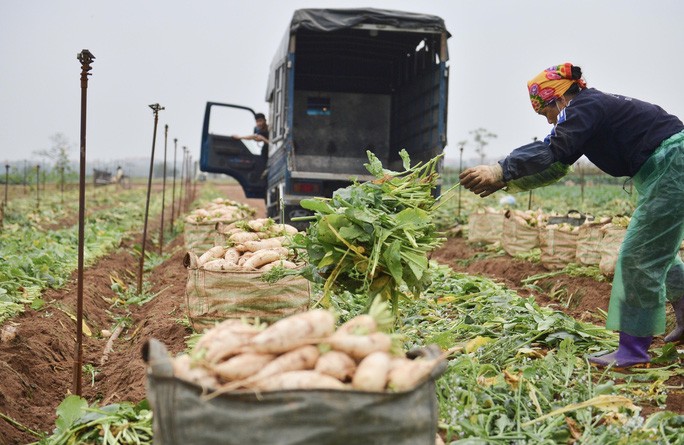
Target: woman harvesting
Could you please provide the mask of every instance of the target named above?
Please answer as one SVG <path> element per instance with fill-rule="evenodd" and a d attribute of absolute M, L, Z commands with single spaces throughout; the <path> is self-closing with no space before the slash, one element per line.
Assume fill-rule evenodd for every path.
<path fill-rule="evenodd" d="M 684 124 L 677 118 L 656 105 L 623 96 L 606 93 L 587 87 L 579 67 L 566 63 L 548 68 L 527 83 L 533 109 L 555 127 L 545 139 L 516 149 L 504 159 L 493 165 L 481 165 L 466 170 L 460 175 L 461 185 L 482 197 L 487 196 L 504 187 L 524 183 L 527 188 L 548 184 L 548 176 L 559 179 L 557 172 L 564 172 L 583 155 L 608 174 L 618 177 L 628 176 L 633 178 L 639 198 L 620 252 L 614 276 L 606 328 L 620 331 L 619 348 L 610 354 L 588 358 L 594 365 L 624 367 L 649 363 L 648 350 L 654 336 L 665 332 L 665 299 L 669 300 L 675 310 L 677 326 L 664 340 L 668 342 L 681 342 L 684 338 L 684 264 L 677 254 L 684 235 Z"/>

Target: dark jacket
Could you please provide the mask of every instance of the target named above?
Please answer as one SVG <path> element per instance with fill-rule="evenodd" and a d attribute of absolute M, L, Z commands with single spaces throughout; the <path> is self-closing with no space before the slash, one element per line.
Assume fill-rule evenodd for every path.
<path fill-rule="evenodd" d="M 549 136 L 545 140 L 526 145 L 515 150 L 505 159 L 499 162 L 503 167 L 504 181 L 508 181 L 540 172 L 556 162 L 571 165 L 584 155 L 601 170 L 613 176 L 634 176 L 644 163 L 661 143 L 671 136 L 684 130 L 684 125 L 680 119 L 666 112 L 656 105 L 628 97 L 605 93 L 592 88 L 583 90 L 575 96 L 560 114 L 556 125 Z"/>

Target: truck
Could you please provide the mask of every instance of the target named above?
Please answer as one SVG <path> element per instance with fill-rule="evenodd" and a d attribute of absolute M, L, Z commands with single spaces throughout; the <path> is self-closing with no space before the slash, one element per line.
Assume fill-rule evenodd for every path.
<path fill-rule="evenodd" d="M 446 143 L 448 88 L 448 40 L 450 36 L 441 17 L 417 13 L 369 8 L 355 9 L 297 9 L 271 62 L 265 99 L 268 105 L 269 141 L 267 150 L 219 130 L 220 110 L 230 109 L 254 119 L 256 112 L 248 106 L 208 101 L 205 109 L 199 163 L 200 171 L 228 174 L 241 185 L 247 198 L 264 198 L 267 216 L 279 221 L 290 223 L 295 219 L 310 214 L 300 206 L 300 200 L 317 196 L 330 197 L 334 191 L 357 181 L 373 179 L 363 165 L 368 162 L 367 150 L 371 152 L 390 170 L 403 171 L 400 150 L 407 150 L 413 164 L 429 160 L 443 153 Z"/>

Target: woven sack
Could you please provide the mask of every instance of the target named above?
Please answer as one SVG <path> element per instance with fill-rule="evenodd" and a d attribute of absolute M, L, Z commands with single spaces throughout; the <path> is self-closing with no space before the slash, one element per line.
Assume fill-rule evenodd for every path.
<path fill-rule="evenodd" d="M 188 279 L 186 287 L 186 300 L 188 317 L 194 329 L 198 331 L 229 318 L 258 317 L 262 320 L 270 323 L 293 314 L 306 311 L 309 305 L 310 295 L 309 281 L 302 277 L 294 276 L 285 277 L 275 283 L 262 282 L 263 271 L 208 271 L 201 268 L 188 269 Z"/>
<path fill-rule="evenodd" d="M 212 222 L 196 223 L 185 222 L 184 232 L 185 250 L 190 251 L 198 255 L 200 255 L 215 245 L 215 233 L 216 221 Z"/>
<path fill-rule="evenodd" d="M 540 250 L 540 255 L 541 263 L 547 270 L 555 270 L 562 269 L 569 264 L 576 262 L 576 254 L 577 248 L 578 232 L 571 232 L 551 227 L 547 227 L 539 230 Z"/>
<path fill-rule="evenodd" d="M 577 242 L 576 259 L 579 264 L 590 266 L 598 266 L 601 258 L 601 243 L 603 236 L 601 229 L 605 224 L 601 223 L 587 223 L 580 226 L 577 238 Z"/>
<path fill-rule="evenodd" d="M 601 229 L 603 233 L 601 244 L 601 256 L 599 264 L 599 268 L 602 273 L 607 276 L 611 276 L 614 275 L 620 248 L 626 234 L 626 229 L 612 224 L 607 224 Z"/>
<path fill-rule="evenodd" d="M 469 215 L 468 228 L 468 241 L 472 243 L 493 244 L 501 242 L 502 228 L 504 217 L 502 212 L 487 210 L 483 212 L 474 212 Z"/>
<path fill-rule="evenodd" d="M 514 256 L 519 254 L 526 253 L 540 246 L 539 239 L 539 228 L 531 226 L 521 218 L 508 210 L 503 221 L 503 230 L 501 239 L 503 248 L 508 255 Z"/>

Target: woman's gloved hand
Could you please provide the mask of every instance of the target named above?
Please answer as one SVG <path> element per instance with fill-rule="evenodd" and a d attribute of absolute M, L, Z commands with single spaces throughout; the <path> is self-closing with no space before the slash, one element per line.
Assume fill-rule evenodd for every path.
<path fill-rule="evenodd" d="M 488 165 L 481 165 L 467 169 L 460 174 L 460 184 L 467 189 L 483 197 L 488 196 L 504 187 L 502 166 L 498 163 Z"/>

